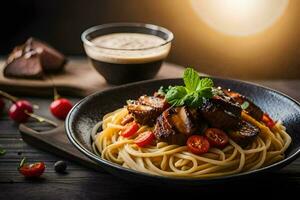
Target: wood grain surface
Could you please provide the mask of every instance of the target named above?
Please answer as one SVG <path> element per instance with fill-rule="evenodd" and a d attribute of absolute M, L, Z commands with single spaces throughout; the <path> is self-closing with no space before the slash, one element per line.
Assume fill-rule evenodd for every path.
<path fill-rule="evenodd" d="M 5 155 L 0 157 L 0 199 L 102 199 L 154 199 L 166 196 L 170 199 L 188 199 L 192 196 L 196 196 L 198 200 L 206 196 L 210 198 L 218 196 L 243 199 L 245 196 L 257 198 L 261 192 L 269 198 L 280 195 L 290 196 L 294 194 L 298 194 L 300 189 L 300 159 L 295 160 L 292 164 L 279 171 L 244 180 L 232 182 L 224 184 L 215 184 L 210 186 L 198 188 L 165 188 L 150 187 L 146 185 L 135 185 L 124 181 L 111 175 L 100 169 L 97 171 L 68 160 L 68 168 L 66 174 L 59 174 L 55 172 L 53 166 L 55 162 L 64 158 L 43 151 L 28 144 L 23 141 L 18 130 L 18 125 L 14 123 L 4 114 L 0 121 L 0 145 L 8 151 Z M 43 177 L 37 180 L 28 180 L 18 173 L 17 168 L 20 161 L 23 157 L 27 157 L 30 162 L 44 161 L 47 167 Z M 300 101 L 300 80 L 288 81 L 284 80 L 278 81 L 259 81 L 259 83 L 283 92 Z M 36 113 L 54 120 L 48 110 L 51 99 L 47 98 L 22 96 L 27 99 L 40 106 Z M 27 125 L 37 131 L 48 131 L 50 127 L 31 121 Z M 72 101 L 75 102 L 80 98 L 73 98 Z"/>
<path fill-rule="evenodd" d="M 0 89 L 4 90 L 8 90 L 13 93 L 19 95 L 42 96 L 49 96 L 53 95 L 53 84 L 57 88 L 58 92 L 65 95 L 82 97 L 90 94 L 96 91 L 115 86 L 107 84 L 105 80 L 92 66 L 87 59 L 77 58 L 71 58 L 65 67 L 64 71 L 61 73 L 53 75 L 47 75 L 44 79 L 40 80 L 28 79 L 22 79 L 8 78 L 4 77 L 2 72 L 4 68 L 5 64 L 4 59 L 0 60 Z M 174 64 L 168 63 L 164 63 L 162 67 L 155 78 L 160 79 L 172 77 L 181 77 L 184 68 L 180 66 Z"/>

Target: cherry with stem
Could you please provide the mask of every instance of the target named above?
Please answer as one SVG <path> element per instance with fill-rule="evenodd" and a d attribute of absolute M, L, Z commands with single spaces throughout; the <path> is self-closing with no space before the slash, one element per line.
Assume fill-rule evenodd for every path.
<path fill-rule="evenodd" d="M 9 100 L 13 103 L 9 110 L 9 114 L 10 118 L 17 122 L 21 123 L 26 122 L 29 117 L 33 118 L 40 122 L 45 122 L 55 127 L 59 126 L 58 125 L 58 124 L 52 121 L 41 116 L 37 115 L 33 113 L 33 107 L 31 103 L 25 100 L 21 100 L 16 97 L 9 94 L 5 92 L 0 90 L 0 96 L 1 96 Z"/>
<path fill-rule="evenodd" d="M 69 112 L 73 106 L 71 101 L 65 98 L 62 98 L 58 93 L 54 83 L 52 79 L 50 78 L 51 82 L 52 80 L 54 96 L 54 101 L 51 103 L 49 108 L 51 112 L 53 115 L 54 116 L 59 119 L 64 120 L 67 116 Z"/>

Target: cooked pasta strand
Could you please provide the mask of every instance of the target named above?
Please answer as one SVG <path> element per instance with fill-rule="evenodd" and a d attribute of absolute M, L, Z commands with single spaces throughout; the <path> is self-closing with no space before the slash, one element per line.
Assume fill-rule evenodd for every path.
<path fill-rule="evenodd" d="M 141 148 L 134 144 L 134 140 L 123 138 L 119 133 L 122 128 L 121 121 L 128 113 L 127 108 L 121 108 L 104 116 L 103 121 L 96 124 L 92 130 L 93 150 L 102 157 L 102 158 L 118 164 L 124 167 L 147 173 L 166 176 L 200 178 L 207 178 L 219 176 L 224 176 L 237 173 L 244 171 L 254 170 L 278 161 L 284 158 L 284 153 L 291 142 L 291 138 L 286 132 L 285 128 L 281 122 L 277 122 L 274 128 L 271 130 L 263 124 L 257 121 L 250 116 L 243 112 L 241 118 L 260 128 L 260 133 L 254 142 L 246 148 L 243 148 L 232 140 L 229 140 L 229 144 L 223 149 L 211 148 L 208 153 L 201 155 L 196 155 L 187 151 L 187 146 L 170 145 L 165 142 L 159 142 L 154 146 L 150 146 Z M 141 126 L 138 133 L 154 129 L 153 127 Z M 103 130 L 98 133 L 98 131 L 101 126 Z"/>

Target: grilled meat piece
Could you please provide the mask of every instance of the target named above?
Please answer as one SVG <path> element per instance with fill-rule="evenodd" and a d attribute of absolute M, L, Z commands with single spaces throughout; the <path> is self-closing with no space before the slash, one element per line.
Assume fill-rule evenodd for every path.
<path fill-rule="evenodd" d="M 33 79 L 41 79 L 43 76 L 43 70 L 41 65 L 40 60 L 38 57 L 38 55 L 31 55 L 30 57 L 26 58 L 23 56 L 16 59 L 14 59 L 9 63 L 5 67 L 3 72 L 6 77 L 26 78 Z"/>
<path fill-rule="evenodd" d="M 156 120 L 156 118 L 162 113 L 150 106 L 144 105 L 143 105 L 138 101 L 133 101 L 129 103 L 128 102 L 127 108 L 130 114 L 132 114 L 132 115 L 137 122 L 143 125 L 148 125 L 150 126 L 154 124 Z"/>
<path fill-rule="evenodd" d="M 201 114 L 204 119 L 211 125 L 211 127 L 223 129 L 232 129 L 236 127 L 238 127 L 239 122 L 241 121 L 240 114 L 239 112 L 239 115 L 235 115 L 231 112 L 227 110 L 224 109 L 224 106 L 217 102 L 219 102 L 220 101 L 208 100 L 204 103 L 204 104 L 201 109 Z"/>
<path fill-rule="evenodd" d="M 145 95 L 140 97 L 137 101 L 129 101 L 127 107 L 127 108 L 129 112 L 134 118 L 138 123 L 151 126 L 151 125 L 155 124 L 157 118 L 164 110 L 168 108 L 168 105 L 165 99 L 152 96 L 145 96 Z"/>
<path fill-rule="evenodd" d="M 212 127 L 228 130 L 230 138 L 236 142 L 242 145 L 246 145 L 253 141 L 253 140 L 258 134 L 260 130 L 255 126 L 241 119 L 241 115 L 242 109 L 240 106 L 245 100 L 244 99 L 242 103 L 235 99 L 238 97 L 232 94 L 234 93 L 230 94 L 228 90 L 224 90 L 216 96 L 211 99 L 206 101 L 203 106 L 201 110 L 202 115 L 208 122 Z M 239 100 L 240 100 L 241 95 L 239 95 Z M 249 101 L 250 106 L 251 102 Z"/>
<path fill-rule="evenodd" d="M 192 133 L 196 131 L 196 125 L 194 117 L 191 112 L 188 108 L 184 106 L 185 107 L 178 107 L 174 109 L 172 109 L 173 111 L 171 115 L 171 121 L 174 126 L 178 132 L 184 134 L 188 136 L 192 134 Z"/>
<path fill-rule="evenodd" d="M 237 128 L 228 132 L 231 139 L 235 141 L 237 143 L 243 146 L 246 146 L 252 142 L 259 133 L 260 132 L 259 128 L 243 120 L 242 120 Z"/>
<path fill-rule="evenodd" d="M 144 95 L 142 96 L 137 100 L 143 105 L 145 105 L 153 107 L 160 110 L 164 110 L 168 107 L 169 107 L 168 103 L 166 102 L 164 98 L 152 96 L 148 96 Z"/>
<path fill-rule="evenodd" d="M 262 110 L 250 100 L 244 96 L 236 92 L 234 92 L 230 90 L 223 90 L 223 91 L 226 95 L 231 97 L 233 100 L 241 105 L 245 102 L 247 101 L 249 104 L 249 106 L 245 109 L 248 113 L 248 114 L 254 118 L 259 121 L 263 120 L 262 119 L 263 114 L 264 114 Z"/>
<path fill-rule="evenodd" d="M 171 109 L 167 109 L 169 110 L 164 111 L 157 119 L 154 131 L 155 137 L 158 139 L 165 139 L 176 134 L 176 132 L 174 128 L 174 125 L 172 124 L 171 115 L 172 112 Z"/>
<path fill-rule="evenodd" d="M 48 44 L 37 39 L 33 38 L 29 38 L 26 42 L 26 48 L 29 48 L 38 52 L 40 56 L 41 61 L 43 70 L 46 72 L 57 72 L 62 70 L 64 68 L 63 67 L 67 61 L 64 55 L 57 50 L 52 47 Z"/>
<path fill-rule="evenodd" d="M 188 108 L 186 107 L 178 107 L 176 108 L 172 108 L 165 111 L 158 117 L 157 121 L 155 126 L 154 133 L 157 139 L 168 142 L 168 143 L 173 144 L 184 144 L 189 136 L 196 132 L 199 128 L 199 127 L 196 122 L 197 121 L 196 117 L 198 116 L 196 111 Z"/>
<path fill-rule="evenodd" d="M 214 103 L 220 106 L 222 109 L 227 111 L 231 113 L 236 116 L 240 116 L 242 111 L 242 110 L 239 104 L 232 99 L 231 97 L 224 95 L 219 95 L 215 96 L 210 100 Z"/>
<path fill-rule="evenodd" d="M 6 65 L 4 69 L 4 76 L 8 77 L 25 78 L 30 78 L 30 79 L 34 78 L 39 79 L 43 77 L 43 72 L 57 72 L 63 69 L 63 67 L 66 62 L 64 55 L 59 52 L 45 43 L 33 38 L 29 38 L 24 44 L 16 47 L 14 49 L 10 54 L 6 62 Z"/>

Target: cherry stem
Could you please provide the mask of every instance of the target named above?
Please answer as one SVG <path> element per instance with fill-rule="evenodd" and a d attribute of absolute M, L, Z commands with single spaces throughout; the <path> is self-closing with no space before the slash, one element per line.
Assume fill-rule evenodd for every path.
<path fill-rule="evenodd" d="M 54 126 L 55 127 L 59 126 L 58 125 L 58 124 L 50 120 L 35 114 L 31 113 L 29 113 L 29 112 L 25 110 L 24 112 L 31 117 L 35 119 L 40 122 L 46 122 Z M 0 96 L 2 96 L 7 99 L 15 103 L 16 102 L 18 101 L 18 98 L 7 93 L 1 90 L 0 91 Z M 37 105 L 33 105 L 34 108 L 37 109 L 40 107 Z"/>
<path fill-rule="evenodd" d="M 58 92 L 54 82 L 51 76 L 49 76 L 49 80 L 50 80 L 53 86 L 54 98 L 54 100 L 56 100 L 60 98 L 60 96 Z"/>
<path fill-rule="evenodd" d="M 54 100 L 56 100 L 60 98 L 60 96 L 57 91 L 56 87 L 54 85 L 53 83 L 53 85 L 54 89 L 53 87 L 54 93 Z"/>
<path fill-rule="evenodd" d="M 1 96 L 15 103 L 17 100 L 18 102 L 18 98 L 7 93 L 1 90 L 0 91 L 0 96 Z"/>
<path fill-rule="evenodd" d="M 23 158 L 20 163 L 19 165 L 19 169 L 20 168 L 25 164 L 27 160 L 26 157 L 23 157 Z"/>
<path fill-rule="evenodd" d="M 19 99 L 16 97 L 5 92 L 1 90 L 0 91 L 0 96 L 1 96 L 13 102 L 14 103 L 16 103 Z M 33 106 L 34 109 L 39 109 L 39 106 L 35 104 Z"/>
<path fill-rule="evenodd" d="M 48 123 L 53 126 L 56 127 L 58 126 L 58 124 L 50 120 L 40 116 L 33 113 L 31 113 L 26 110 L 24 112 L 31 117 L 35 119 L 40 122 L 44 122 Z"/>

